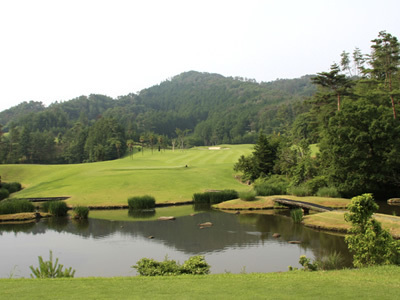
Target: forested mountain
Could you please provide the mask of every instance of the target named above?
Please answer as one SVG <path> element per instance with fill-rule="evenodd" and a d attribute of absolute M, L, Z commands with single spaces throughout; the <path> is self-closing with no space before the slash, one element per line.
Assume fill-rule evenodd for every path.
<path fill-rule="evenodd" d="M 223 143 L 243 143 L 254 142 L 258 131 L 262 130 L 267 133 L 278 132 L 285 132 L 298 114 L 304 112 L 306 108 L 302 103 L 304 99 L 309 98 L 315 91 L 309 76 L 288 80 L 278 80 L 267 83 L 261 83 L 241 78 L 228 78 L 220 75 L 190 71 L 176 76 L 157 85 L 140 91 L 138 95 L 131 94 L 113 99 L 103 95 L 82 96 L 69 101 L 52 103 L 47 109 L 39 102 L 26 102 L 0 113 L 0 122 L 3 126 L 2 131 L 8 133 L 7 138 L 3 137 L 2 148 L 0 158 L 3 163 L 29 162 L 34 163 L 70 163 L 111 159 L 124 154 L 128 140 L 131 147 L 135 144 L 164 147 L 173 139 L 179 139 L 181 146 L 184 138 L 187 145 L 207 145 Z M 102 128 L 105 138 L 99 140 L 100 135 L 95 133 L 93 128 Z M 108 124 L 108 127 L 98 126 L 99 121 Z"/>
<path fill-rule="evenodd" d="M 274 186 L 282 183 L 289 184 L 288 189 L 298 189 L 302 195 L 315 194 L 321 189 L 337 195 L 348 196 L 369 192 L 379 195 L 400 196 L 400 122 L 398 114 L 400 107 L 400 44 L 396 37 L 382 30 L 376 39 L 372 40 L 371 54 L 363 54 L 356 48 L 352 54 L 345 52 L 341 54 L 340 64 L 333 64 L 330 70 L 301 78 L 261 83 L 241 78 L 228 78 L 217 74 L 201 73 L 194 71 L 183 73 L 150 88 L 115 99 L 101 95 L 84 96 L 61 103 L 55 103 L 46 108 L 39 102 L 24 103 L 0 113 L 0 163 L 75 163 L 107 160 L 117 158 L 139 146 L 143 150 L 143 146 L 160 150 L 169 146 L 182 148 L 197 145 L 209 145 L 225 143 L 257 143 L 252 155 L 240 158 L 234 169 L 242 174 L 244 179 L 264 183 L 271 179 Z M 318 144 L 320 152 L 315 157 L 310 154 L 310 144 Z"/>

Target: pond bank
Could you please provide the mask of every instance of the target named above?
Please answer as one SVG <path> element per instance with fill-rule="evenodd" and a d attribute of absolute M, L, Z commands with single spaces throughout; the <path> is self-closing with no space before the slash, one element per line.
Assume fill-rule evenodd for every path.
<path fill-rule="evenodd" d="M 304 216 L 302 223 L 307 227 L 319 230 L 329 231 L 341 233 L 347 233 L 350 228 L 350 224 L 344 220 L 344 215 L 345 211 L 334 211 L 328 212 L 320 213 Z M 392 236 L 396 239 L 400 239 L 400 217 L 392 216 L 381 214 L 374 214 L 373 217 L 382 224 L 383 228 L 388 230 Z"/>
<path fill-rule="evenodd" d="M 31 212 L 29 213 L 24 213 L 10 214 L 0 215 L 0 222 L 3 224 L 8 223 L 27 222 L 31 222 L 41 218 L 49 217 L 52 215 L 48 213 L 38 212 Z"/>

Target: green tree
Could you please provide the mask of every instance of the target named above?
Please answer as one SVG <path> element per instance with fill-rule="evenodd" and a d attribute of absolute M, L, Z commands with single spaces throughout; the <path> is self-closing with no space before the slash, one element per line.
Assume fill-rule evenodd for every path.
<path fill-rule="evenodd" d="M 336 64 L 332 64 L 330 72 L 325 72 L 317 73 L 317 76 L 311 78 L 313 83 L 329 89 L 332 93 L 336 95 L 337 99 L 337 110 L 340 111 L 341 107 L 341 99 L 342 95 L 346 94 L 348 90 L 354 83 L 344 75 L 340 73 L 340 67 Z"/>
<path fill-rule="evenodd" d="M 276 159 L 277 159 L 277 151 L 278 145 L 270 142 L 266 135 L 261 132 L 255 145 L 253 153 L 249 156 L 241 156 L 238 161 L 234 166 L 234 171 L 239 171 L 243 173 L 243 179 L 253 181 L 262 176 L 267 176 L 273 173 Z"/>
<path fill-rule="evenodd" d="M 381 224 L 373 218 L 373 213 L 377 211 L 378 207 L 373 198 L 372 194 L 363 194 L 363 195 L 352 198 L 351 202 L 348 207 L 349 213 L 345 213 L 345 220 L 351 223 L 350 235 L 346 235 L 345 240 L 348 245 L 349 250 L 353 253 L 353 263 L 355 267 L 366 267 L 375 265 L 392 264 L 397 262 L 400 252 L 400 243 L 394 240 L 388 231 L 382 229 Z"/>
<path fill-rule="evenodd" d="M 320 158 L 321 168 L 343 196 L 353 196 L 367 191 L 382 196 L 392 193 L 400 188 L 400 183 L 398 171 L 400 167 L 400 125 L 398 121 L 393 119 L 389 107 L 374 105 L 365 100 L 348 101 L 343 109 L 330 118 L 329 125 L 325 128 L 320 146 Z"/>
<path fill-rule="evenodd" d="M 400 62 L 400 45 L 397 38 L 382 30 L 379 34 L 377 39 L 372 40 L 373 44 L 371 47 L 372 51 L 369 62 L 373 69 L 367 71 L 373 76 L 371 77 L 383 82 L 383 86 L 390 97 L 394 120 L 396 118 L 396 113 L 395 96 L 399 96 L 400 93 L 398 83 L 394 80 L 396 75 L 398 74 Z"/>
<path fill-rule="evenodd" d="M 128 150 L 130 154 L 131 160 L 133 156 L 133 152 L 134 142 L 132 139 L 128 139 L 130 140 L 127 140 L 126 145 L 127 143 Z"/>

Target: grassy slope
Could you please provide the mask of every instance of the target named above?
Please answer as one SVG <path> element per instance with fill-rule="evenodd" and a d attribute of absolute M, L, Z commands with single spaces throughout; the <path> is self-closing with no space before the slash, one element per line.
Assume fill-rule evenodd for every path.
<path fill-rule="evenodd" d="M 258 274 L 224 274 L 200 276 L 158 277 L 81 278 L 40 280 L 34 279 L 0 279 L 1 293 L 5 299 L 171 299 L 302 299 L 398 299 L 400 267 L 390 266 L 361 269 L 321 272 L 305 272 L 301 271 L 293 272 Z"/>
<path fill-rule="evenodd" d="M 24 189 L 13 197 L 34 197 L 67 196 L 72 197 L 66 202 L 72 205 L 116 205 L 127 204 L 127 198 L 131 196 L 149 194 L 154 196 L 159 203 L 166 202 L 178 202 L 191 200 L 193 193 L 203 191 L 207 189 L 224 189 L 228 188 L 240 190 L 246 188 L 233 178 L 233 165 L 241 155 L 250 153 L 253 145 L 228 145 L 229 149 L 215 150 L 210 150 L 206 147 L 174 152 L 170 151 L 160 152 L 156 151 L 152 154 L 147 148 L 144 154 L 136 153 L 132 158 L 128 157 L 119 160 L 87 164 L 65 165 L 0 165 L 0 172 L 3 181 L 17 181 L 23 183 Z"/>

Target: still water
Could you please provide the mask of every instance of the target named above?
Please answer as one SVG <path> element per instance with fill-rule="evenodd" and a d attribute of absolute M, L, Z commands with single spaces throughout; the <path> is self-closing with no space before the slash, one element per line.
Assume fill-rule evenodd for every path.
<path fill-rule="evenodd" d="M 206 260 L 211 266 L 211 273 L 270 272 L 287 271 L 289 264 L 298 268 L 299 255 L 305 255 L 311 258 L 317 258 L 336 251 L 341 253 L 350 265 L 350 257 L 343 237 L 312 230 L 294 222 L 287 216 L 270 211 L 265 214 L 230 214 L 212 210 L 198 211 L 192 216 L 182 216 L 173 221 L 145 220 L 136 216 L 129 216 L 127 210 L 112 213 L 119 214 L 129 221 L 116 221 L 96 219 L 96 212 L 90 213 L 91 219 L 82 222 L 63 218 L 43 219 L 37 223 L 13 225 L 0 224 L 0 277 L 30 277 L 29 265 L 38 266 L 38 255 L 47 260 L 49 256 L 49 250 L 53 250 L 53 258 L 59 258 L 59 263 L 76 270 L 75 277 L 102 276 L 106 277 L 136 275 L 136 270 L 130 267 L 143 257 L 162 260 L 167 256 L 182 263 L 192 255 L 204 255 Z M 198 224 L 211 221 L 213 226 L 201 229 Z M 273 238 L 273 233 L 280 233 L 280 238 Z M 301 241 L 301 244 L 290 244 L 289 241 Z M 156 214 L 164 213 L 160 207 Z"/>

